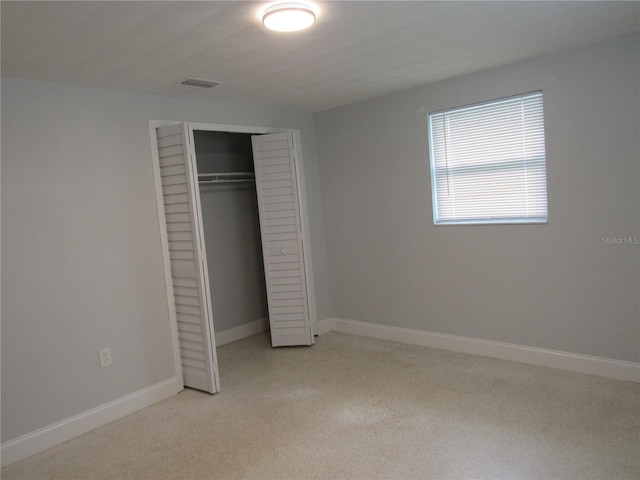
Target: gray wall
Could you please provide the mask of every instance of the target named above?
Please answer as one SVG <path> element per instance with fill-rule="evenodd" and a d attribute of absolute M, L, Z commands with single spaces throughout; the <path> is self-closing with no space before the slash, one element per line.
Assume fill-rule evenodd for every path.
<path fill-rule="evenodd" d="M 338 317 L 631 361 L 640 361 L 640 271 L 640 247 L 634 244 L 603 244 L 603 237 L 635 237 L 640 235 L 640 151 L 639 140 L 640 84 L 639 39 L 636 35 L 482 72 L 316 114 L 316 119 L 333 313 Z M 432 111 L 542 89 L 544 93 L 549 207 L 548 225 L 433 226 L 427 129 L 427 114 Z"/>
<path fill-rule="evenodd" d="M 202 186 L 200 192 L 212 304 L 213 320 L 215 332 L 221 332 L 259 319 L 268 318 L 268 312 L 256 192 L 254 184 L 222 185 Z"/>
<path fill-rule="evenodd" d="M 307 181 L 319 319 L 330 314 L 314 124 L 312 115 L 285 111 L 266 106 L 196 101 L 4 78 L 2 86 L 2 442 L 10 440 L 174 376 L 172 354 L 151 154 L 149 119 L 155 119 L 294 128 L 302 130 L 303 157 Z M 108 346 L 113 350 L 113 367 L 99 369 L 98 349 Z"/>

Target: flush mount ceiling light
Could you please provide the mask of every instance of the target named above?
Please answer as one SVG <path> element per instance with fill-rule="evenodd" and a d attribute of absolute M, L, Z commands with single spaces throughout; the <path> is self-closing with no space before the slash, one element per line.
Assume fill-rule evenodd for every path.
<path fill-rule="evenodd" d="M 299 2 L 280 2 L 269 6 L 265 9 L 262 15 L 262 22 L 265 27 L 272 30 L 282 32 L 293 32 L 303 30 L 313 25 L 316 20 L 316 15 L 313 9 L 307 4 Z"/>

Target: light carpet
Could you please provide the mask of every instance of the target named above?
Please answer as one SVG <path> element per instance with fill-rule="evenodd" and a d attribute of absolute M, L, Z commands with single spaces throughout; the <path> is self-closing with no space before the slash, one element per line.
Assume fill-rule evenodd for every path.
<path fill-rule="evenodd" d="M 640 479 L 640 384 L 489 358 L 330 332 L 318 338 L 314 347 L 272 349 L 264 333 L 218 348 L 222 391 L 214 397 L 189 389 L 167 400 L 2 469 L 2 479 L 355 479 Z"/>

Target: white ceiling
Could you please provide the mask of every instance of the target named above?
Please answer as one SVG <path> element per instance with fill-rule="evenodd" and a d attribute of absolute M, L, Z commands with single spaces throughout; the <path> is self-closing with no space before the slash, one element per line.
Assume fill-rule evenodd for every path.
<path fill-rule="evenodd" d="M 335 1 L 317 0 L 320 12 L 317 24 L 308 31 L 278 35 L 263 29 L 257 13 L 267 2 L 246 1 L 62 2 L 1 2 L 2 75 L 178 96 L 268 103 L 299 110 L 316 111 L 600 40 L 640 29 L 640 2 L 511 2 Z M 179 85 L 187 76 L 220 81 L 224 84 L 208 90 Z"/>

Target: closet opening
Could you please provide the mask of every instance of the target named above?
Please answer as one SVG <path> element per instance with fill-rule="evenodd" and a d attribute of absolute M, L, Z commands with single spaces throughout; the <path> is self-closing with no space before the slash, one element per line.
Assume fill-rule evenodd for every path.
<path fill-rule="evenodd" d="M 178 384 L 211 393 L 220 391 L 216 345 L 232 342 L 268 329 L 272 347 L 313 345 L 316 320 L 310 245 L 299 134 L 298 130 L 158 121 L 150 121 L 154 167 L 165 271 L 165 279 Z"/>
<path fill-rule="evenodd" d="M 243 328 L 248 331 L 265 330 L 268 326 L 268 309 L 264 270 L 251 134 L 247 133 L 193 130 L 201 207 L 215 336 L 218 345 L 233 341 L 238 335 L 233 334 Z"/>

